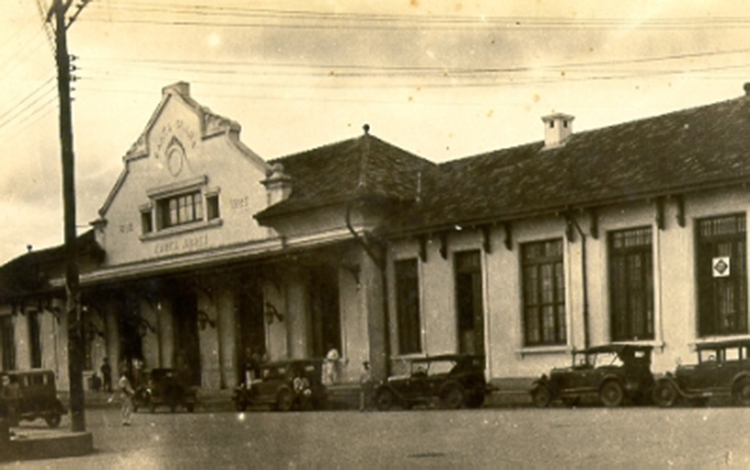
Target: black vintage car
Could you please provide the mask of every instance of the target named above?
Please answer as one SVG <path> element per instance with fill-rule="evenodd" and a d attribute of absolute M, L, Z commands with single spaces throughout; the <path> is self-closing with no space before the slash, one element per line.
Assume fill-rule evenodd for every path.
<path fill-rule="evenodd" d="M 1 372 L 2 388 L 0 392 L 0 408 L 6 413 L 8 418 L 12 423 L 16 423 L 20 420 L 27 420 L 31 421 L 40 418 L 44 419 L 49 427 L 54 428 L 59 426 L 62 416 L 66 413 L 66 409 L 57 396 L 56 384 L 54 372 L 50 370 L 35 369 L 26 371 L 9 371 Z"/>
<path fill-rule="evenodd" d="M 490 390 L 484 377 L 484 356 L 448 354 L 407 360 L 407 371 L 406 375 L 392 376 L 377 386 L 375 393 L 375 404 L 379 410 L 384 411 L 395 405 L 408 409 L 418 404 L 431 404 L 436 398 L 443 407 L 454 409 L 463 407 L 478 408 L 483 404 L 486 395 Z"/>
<path fill-rule="evenodd" d="M 569 367 L 552 369 L 549 375 L 543 375 L 531 386 L 530 393 L 534 404 L 539 407 L 546 407 L 555 400 L 559 399 L 569 406 L 576 405 L 583 397 L 597 397 L 605 406 L 616 407 L 626 402 L 637 404 L 647 404 L 654 385 L 654 379 L 650 369 L 652 347 L 643 345 L 621 344 L 609 344 L 573 351 L 572 356 L 573 364 Z"/>
<path fill-rule="evenodd" d="M 146 407 L 153 413 L 159 406 L 167 406 L 173 413 L 178 407 L 183 407 L 190 412 L 194 411 L 197 401 L 197 389 L 189 385 L 186 378 L 175 369 L 167 368 L 155 368 L 149 372 L 146 386 L 135 389 L 134 406 L 136 411 L 141 407 Z"/>
<path fill-rule="evenodd" d="M 656 382 L 653 399 L 659 406 L 670 407 L 682 401 L 695 406 L 706 405 L 710 398 L 722 396 L 732 398 L 736 404 L 750 406 L 750 339 L 731 339 L 721 341 L 703 342 L 696 345 L 697 363 L 690 365 L 679 365 L 673 373 L 668 373 Z"/>
<path fill-rule="evenodd" d="M 238 411 L 244 411 L 250 406 L 270 406 L 273 410 L 283 411 L 313 409 L 324 409 L 326 401 L 326 387 L 321 383 L 322 371 L 322 360 L 300 359 L 265 363 L 259 366 L 260 377 L 248 380 L 236 388 L 233 396 L 233 400 Z"/>

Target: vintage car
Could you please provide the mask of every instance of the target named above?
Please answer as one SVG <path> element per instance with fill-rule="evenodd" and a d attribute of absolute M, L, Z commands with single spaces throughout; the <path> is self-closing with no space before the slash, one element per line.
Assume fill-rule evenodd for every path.
<path fill-rule="evenodd" d="M 0 392 L 0 407 L 6 414 L 11 423 L 16 423 L 20 420 L 34 420 L 38 418 L 44 419 L 49 427 L 54 428 L 59 426 L 63 415 L 67 412 L 62 402 L 58 399 L 54 372 L 50 370 L 35 369 L 26 371 L 8 371 L 0 372 L 0 377 L 2 381 L 2 388 Z"/>
<path fill-rule="evenodd" d="M 322 371 L 322 360 L 300 359 L 265 363 L 258 366 L 259 378 L 250 377 L 242 384 L 235 389 L 233 400 L 238 411 L 244 411 L 250 406 L 269 406 L 275 410 L 282 411 L 314 409 L 324 409 L 326 401 L 326 387 L 321 383 Z"/>
<path fill-rule="evenodd" d="M 465 406 L 471 408 L 478 408 L 482 406 L 486 395 L 491 390 L 486 382 L 484 374 L 484 356 L 449 354 L 407 360 L 407 374 L 392 376 L 377 386 L 375 390 L 375 404 L 379 410 L 384 411 L 395 405 L 408 409 L 418 404 L 431 404 L 436 398 L 443 407 L 455 409 Z"/>
<path fill-rule="evenodd" d="M 721 341 L 703 342 L 696 345 L 697 363 L 690 365 L 678 365 L 674 373 L 668 373 L 656 382 L 653 398 L 656 404 L 663 407 L 670 407 L 680 402 L 684 402 L 694 406 L 706 405 L 710 398 L 723 396 L 730 398 L 737 404 L 746 406 L 750 405 L 750 339 L 731 339 Z"/>
<path fill-rule="evenodd" d="M 197 392 L 196 388 L 189 385 L 185 377 L 176 370 L 169 368 L 155 368 L 149 372 L 146 385 L 135 390 L 134 403 L 134 408 L 136 411 L 141 407 L 148 408 L 152 413 L 160 406 L 167 406 L 173 412 L 180 406 L 185 408 L 190 412 L 194 411 L 197 401 Z"/>
<path fill-rule="evenodd" d="M 576 405 L 583 397 L 597 397 L 605 406 L 616 407 L 626 402 L 637 404 L 647 404 L 654 385 L 654 379 L 650 369 L 652 346 L 629 344 L 609 344 L 573 351 L 572 356 L 573 364 L 569 367 L 552 369 L 549 375 L 543 375 L 533 383 L 529 393 L 535 405 L 539 407 L 546 407 L 557 399 L 570 406 Z"/>

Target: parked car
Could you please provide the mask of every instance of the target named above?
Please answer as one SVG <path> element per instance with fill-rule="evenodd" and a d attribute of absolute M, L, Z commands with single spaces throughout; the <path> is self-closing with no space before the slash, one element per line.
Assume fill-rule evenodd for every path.
<path fill-rule="evenodd" d="M 539 407 L 546 407 L 555 400 L 559 399 L 569 406 L 575 405 L 584 397 L 597 397 L 605 406 L 616 407 L 628 402 L 639 404 L 648 403 L 654 384 L 654 379 L 650 369 L 652 346 L 625 344 L 608 344 L 572 352 L 572 363 L 570 367 L 552 369 L 548 377 L 546 373 L 533 383 L 530 393 L 535 405 Z"/>
<path fill-rule="evenodd" d="M 44 419 L 49 427 L 54 428 L 59 426 L 62 416 L 67 412 L 65 407 L 57 396 L 55 376 L 53 371 L 40 369 L 24 371 L 8 371 L 0 372 L 0 377 L 2 381 L 2 388 L 0 392 L 0 408 L 4 410 L 10 422 L 16 423 L 21 420 L 27 420 L 31 421 L 40 418 Z"/>
<path fill-rule="evenodd" d="M 654 400 L 659 406 L 670 407 L 682 401 L 695 406 L 705 405 L 711 397 L 723 396 L 732 398 L 736 404 L 750 406 L 750 339 L 739 339 L 699 343 L 696 347 L 697 363 L 690 365 L 679 365 L 673 373 L 668 373 L 657 381 L 654 392 Z"/>
<path fill-rule="evenodd" d="M 290 360 L 267 363 L 259 365 L 260 377 L 247 381 L 236 388 L 233 396 L 233 400 L 238 411 L 244 411 L 250 406 L 270 406 L 273 410 L 284 411 L 289 411 L 293 409 L 324 409 L 326 401 L 326 387 L 321 383 L 322 371 L 322 360 L 302 359 L 300 360 Z"/>
<path fill-rule="evenodd" d="M 146 386 L 135 390 L 134 403 L 134 408 L 136 411 L 141 407 L 147 407 L 152 413 L 160 406 L 167 406 L 173 412 L 180 406 L 185 408 L 188 412 L 193 412 L 197 402 L 197 392 L 196 388 L 189 385 L 186 378 L 175 369 L 167 368 L 155 368 L 149 372 Z"/>
<path fill-rule="evenodd" d="M 484 374 L 484 356 L 451 354 L 412 359 L 407 361 L 408 372 L 404 375 L 392 376 L 377 386 L 375 392 L 375 404 L 379 410 L 384 411 L 395 405 L 408 409 L 418 404 L 431 404 L 436 398 L 443 407 L 454 409 L 463 407 L 478 408 L 483 404 L 486 394 L 491 391 L 486 382 Z"/>

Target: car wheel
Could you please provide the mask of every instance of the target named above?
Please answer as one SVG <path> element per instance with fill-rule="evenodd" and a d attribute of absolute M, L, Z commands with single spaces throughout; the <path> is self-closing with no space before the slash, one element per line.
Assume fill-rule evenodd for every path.
<path fill-rule="evenodd" d="M 443 407 L 451 409 L 459 409 L 464 403 L 465 397 L 465 393 L 462 387 L 456 383 L 447 385 L 441 392 L 440 399 Z"/>
<path fill-rule="evenodd" d="M 745 406 L 750 406 L 750 379 L 746 378 L 741 378 L 736 384 L 733 389 L 733 397 L 737 404 Z"/>
<path fill-rule="evenodd" d="M 540 385 L 533 389 L 531 394 L 534 405 L 540 408 L 545 408 L 551 403 L 552 399 L 552 394 L 549 388 L 545 385 Z"/>
<path fill-rule="evenodd" d="M 61 421 L 61 415 L 56 413 L 55 414 L 49 415 L 45 417 L 45 420 L 47 424 L 50 428 L 56 428 L 60 425 Z"/>
<path fill-rule="evenodd" d="M 603 385 L 600 391 L 600 398 L 603 404 L 608 407 L 617 407 L 621 405 L 624 399 L 624 391 L 621 385 L 617 382 L 613 380 L 610 380 Z"/>
<path fill-rule="evenodd" d="M 674 406 L 678 399 L 679 395 L 674 385 L 670 381 L 664 380 L 657 383 L 654 389 L 653 395 L 653 399 L 656 404 L 661 407 L 670 407 Z"/>
<path fill-rule="evenodd" d="M 388 411 L 393 406 L 394 400 L 394 395 L 392 391 L 387 388 L 383 388 L 377 392 L 375 399 L 376 406 L 378 410 L 383 411 Z"/>
<path fill-rule="evenodd" d="M 278 393 L 277 397 L 276 410 L 285 412 L 289 411 L 293 408 L 294 402 L 294 395 L 291 390 L 283 389 Z"/>

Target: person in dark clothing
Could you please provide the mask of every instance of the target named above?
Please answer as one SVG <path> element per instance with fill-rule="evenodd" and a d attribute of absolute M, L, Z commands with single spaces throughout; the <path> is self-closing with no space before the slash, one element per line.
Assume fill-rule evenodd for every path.
<path fill-rule="evenodd" d="M 102 376 L 102 386 L 104 392 L 112 392 L 112 371 L 107 357 L 103 357 L 103 362 L 100 369 Z"/>

